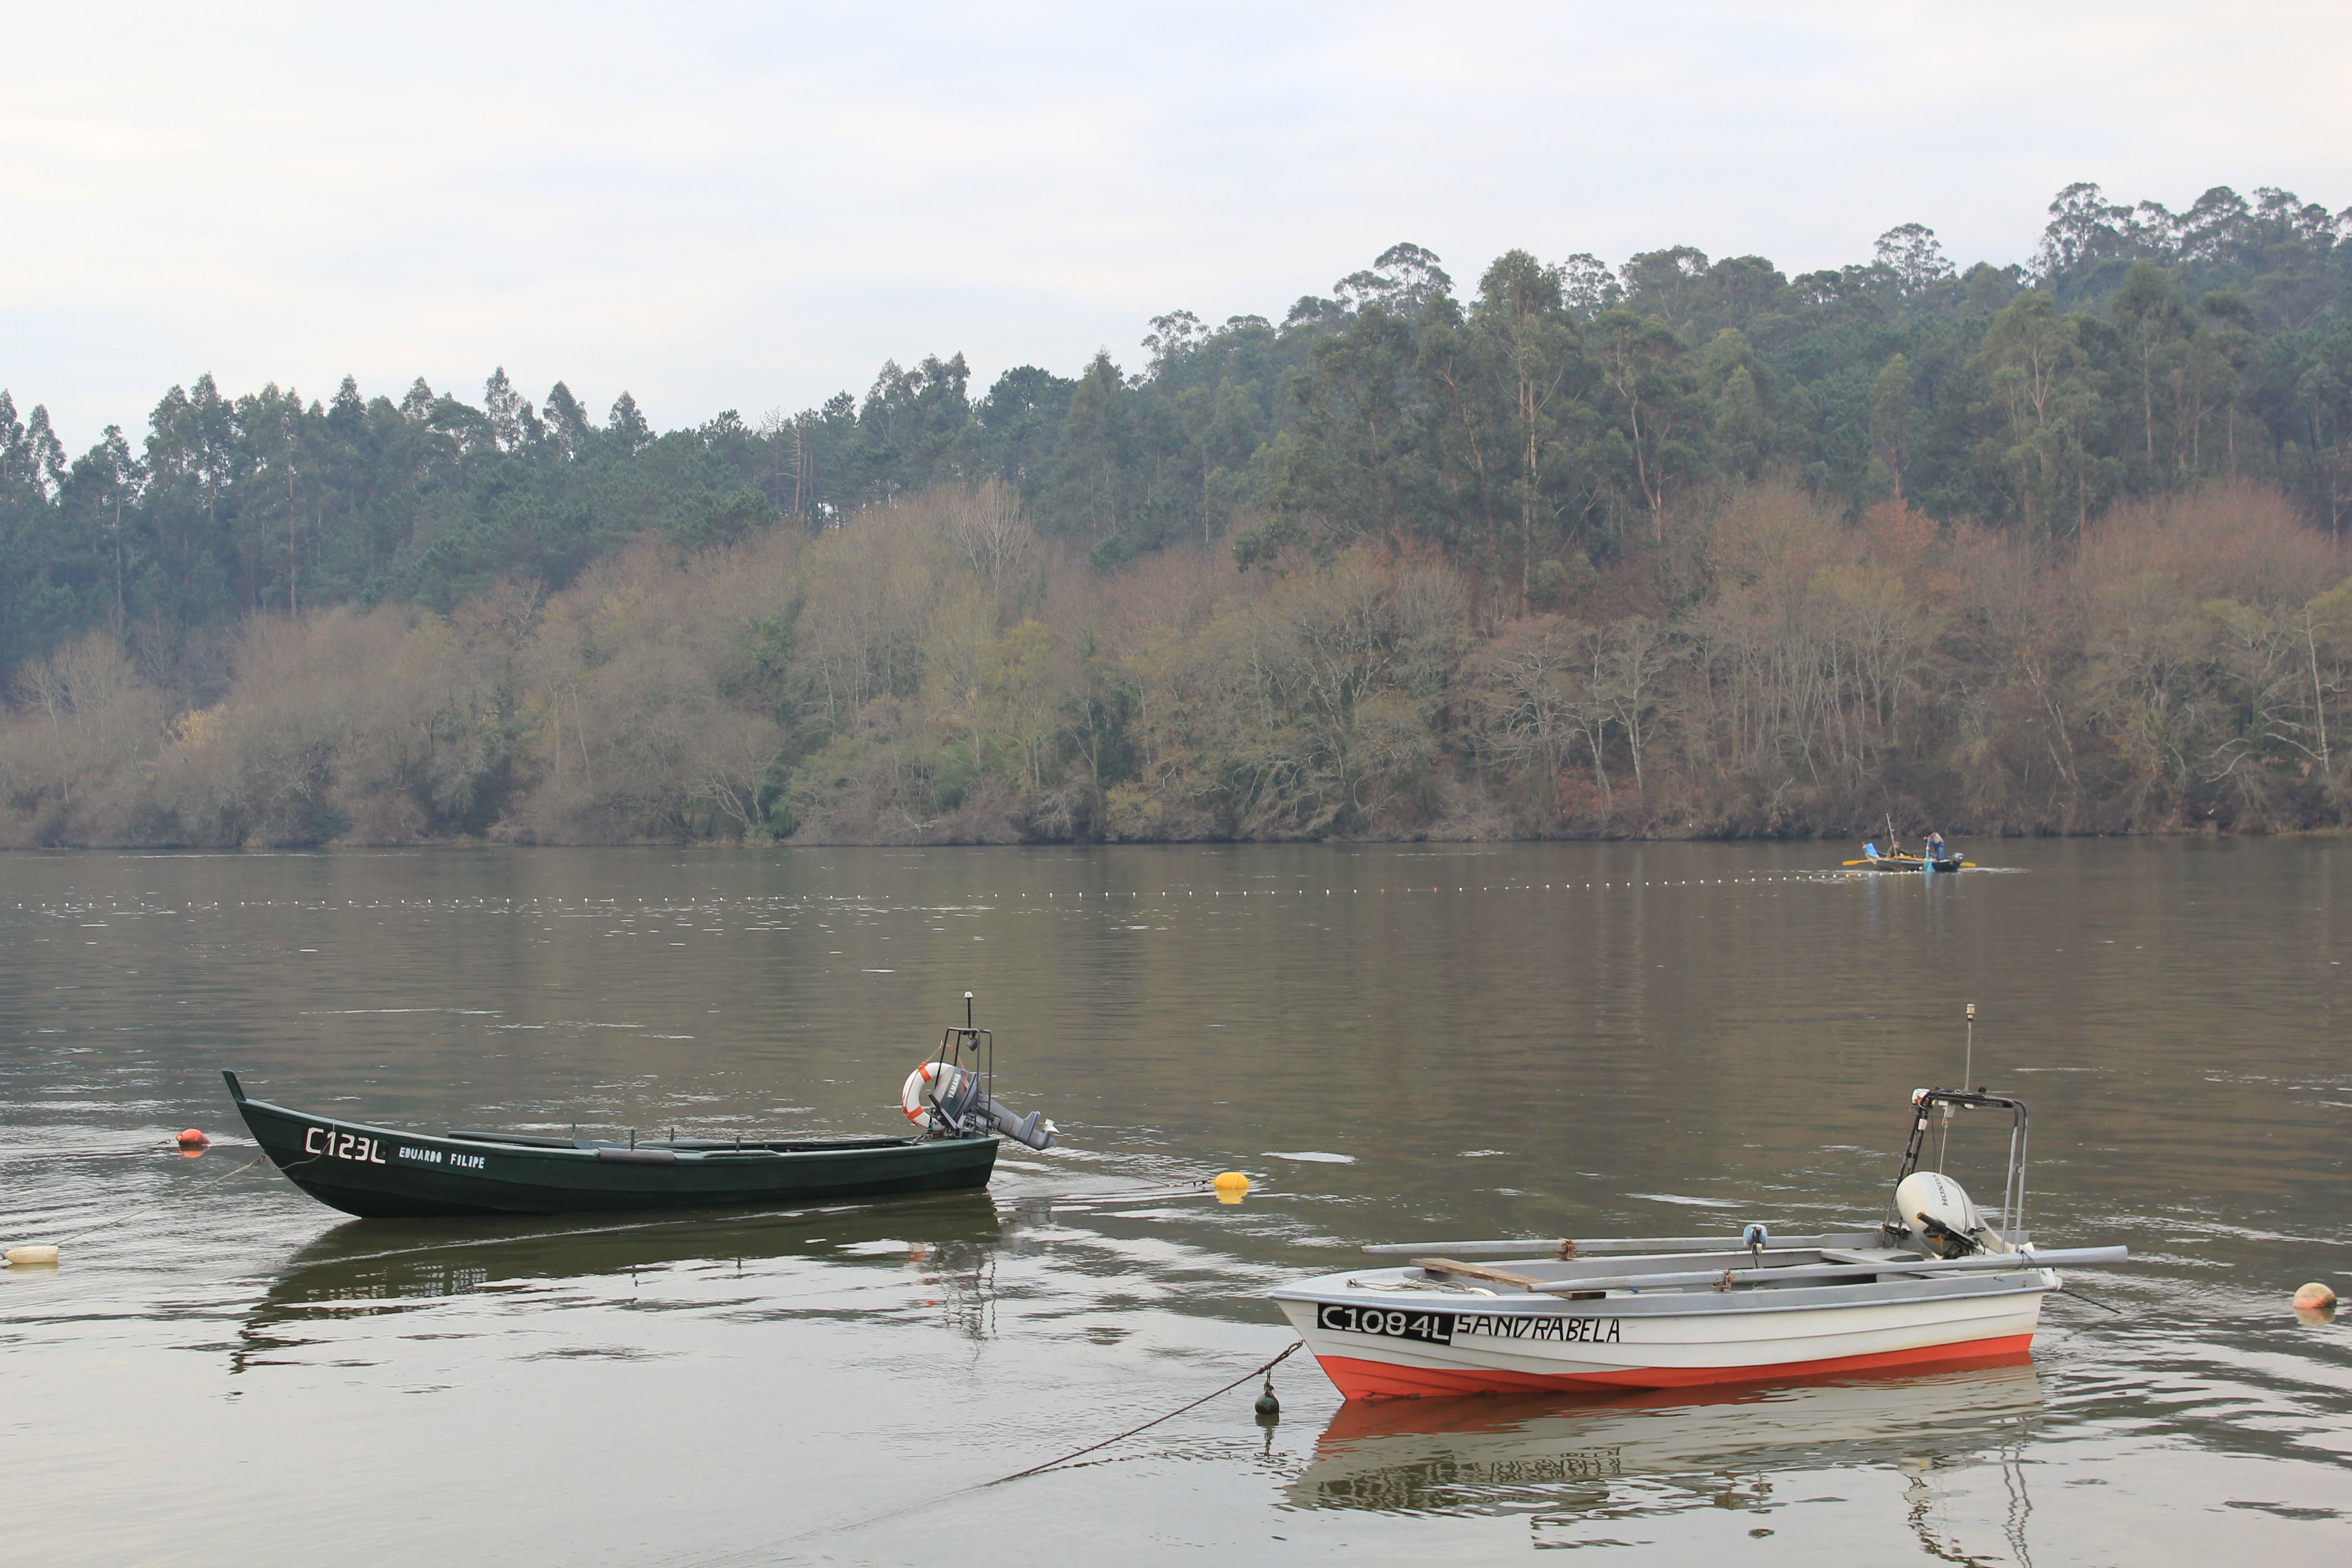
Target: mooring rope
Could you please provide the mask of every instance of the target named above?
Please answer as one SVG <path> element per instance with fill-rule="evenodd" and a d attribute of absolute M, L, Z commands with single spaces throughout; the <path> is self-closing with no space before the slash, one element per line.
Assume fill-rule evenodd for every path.
<path fill-rule="evenodd" d="M 1034 1204 L 1115 1203 L 1157 1201 L 1172 1198 L 1215 1195 L 1216 1190 L 1211 1181 L 1171 1184 L 1154 1188 L 1107 1193 L 1053 1193 L 1008 1194 L 1008 1202 L 1013 1205 Z"/>
<path fill-rule="evenodd" d="M 816 1528 L 785 1539 L 793 1542 L 864 1528 L 940 1504 L 1049 1471 L 1125 1440 L 1194 1409 L 1257 1378 L 1269 1377 L 1273 1369 L 1305 1346 L 1303 1341 L 1295 1341 L 1273 1358 L 1223 1385 L 1184 1405 L 1125 1431 L 1042 1463 L 985 1481 L 976 1483 L 849 1522 Z"/>
<path fill-rule="evenodd" d="M 2053 1293 L 2078 1300 L 2115 1315 L 2128 1316 L 2123 1310 L 2116 1308 L 2081 1292 L 2076 1287 L 2067 1286 L 2057 1289 Z"/>
<path fill-rule="evenodd" d="M 986 1489 L 1055 1468 L 1084 1456 L 1119 1442 L 1201 1405 L 1256 1377 L 1268 1374 L 1272 1369 L 1305 1345 L 1298 1340 L 1258 1368 L 1198 1399 L 1131 1429 L 1045 1463 L 965 1489 L 967 1492 Z"/>
<path fill-rule="evenodd" d="M 60 1247 L 116 1225 L 144 1216 L 144 1210 L 119 1215 L 65 1237 L 53 1245 Z M 189 1196 L 217 1185 L 264 1163 L 267 1155 L 257 1155 L 255 1159 L 221 1175 L 190 1188 L 181 1196 Z"/>

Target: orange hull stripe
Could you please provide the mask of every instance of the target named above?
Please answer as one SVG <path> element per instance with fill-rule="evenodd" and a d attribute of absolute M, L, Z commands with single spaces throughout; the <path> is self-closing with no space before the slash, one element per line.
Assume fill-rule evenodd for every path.
<path fill-rule="evenodd" d="M 1318 1357 L 1324 1370 L 1347 1400 L 1618 1388 L 1666 1388 L 1730 1383 L 1776 1381 L 1878 1369 L 2015 1359 L 2030 1352 L 2032 1333 L 1892 1352 L 1759 1365 L 1697 1368 L 1653 1367 L 1570 1373 L 1532 1374 L 1496 1369 L 1408 1367 L 1337 1355 Z"/>

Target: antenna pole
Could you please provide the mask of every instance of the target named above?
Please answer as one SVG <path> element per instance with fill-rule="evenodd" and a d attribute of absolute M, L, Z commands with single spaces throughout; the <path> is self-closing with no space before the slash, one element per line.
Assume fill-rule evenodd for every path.
<path fill-rule="evenodd" d="M 1959 1091 L 1964 1094 L 1971 1092 L 1968 1080 L 1972 1074 L 1973 1026 L 1977 1005 L 1972 1002 L 1966 1005 L 1967 1042 L 1963 1073 Z M 1942 1125 L 1939 1131 L 1937 1166 L 1938 1171 L 1946 1168 L 1950 1125 L 1955 1110 L 1949 1103 L 1943 1106 Z"/>
<path fill-rule="evenodd" d="M 967 1009 L 966 1042 L 974 1049 L 976 1058 L 981 1055 L 980 1039 L 975 1028 L 974 1011 L 974 993 L 968 989 L 964 994 Z M 975 1066 L 982 1072 L 986 1093 L 992 1104 L 993 1089 L 992 1033 L 990 1037 L 984 1061 L 976 1062 Z"/>

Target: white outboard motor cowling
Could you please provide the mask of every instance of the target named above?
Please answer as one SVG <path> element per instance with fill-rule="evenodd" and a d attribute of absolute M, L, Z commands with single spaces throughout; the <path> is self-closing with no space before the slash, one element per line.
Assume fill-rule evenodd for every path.
<path fill-rule="evenodd" d="M 1956 1258 L 1982 1250 L 1983 1220 L 1962 1186 L 1940 1172 L 1921 1171 L 1906 1177 L 1897 1186 L 1894 1203 L 1904 1228 L 1918 1237 L 1929 1251 L 1939 1257 Z"/>

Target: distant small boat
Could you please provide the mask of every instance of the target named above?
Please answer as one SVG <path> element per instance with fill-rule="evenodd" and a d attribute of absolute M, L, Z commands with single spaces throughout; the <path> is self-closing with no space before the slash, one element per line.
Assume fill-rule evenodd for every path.
<path fill-rule="evenodd" d="M 989 1182 L 1002 1133 L 1037 1149 L 1048 1148 L 1056 1130 L 1038 1113 L 1018 1119 L 992 1100 L 980 1061 L 992 1058 L 992 1036 L 969 1025 L 946 1030 L 937 1053 L 910 1074 L 902 1091 L 902 1111 L 923 1131 L 912 1135 L 832 1139 L 612 1141 L 475 1131 L 425 1134 L 291 1109 L 247 1097 L 234 1071 L 223 1075 L 237 1109 L 268 1159 L 299 1187 L 328 1206 L 362 1217 L 417 1217 L 523 1214 L 548 1215 L 802 1202 L 981 1187 Z"/>
<path fill-rule="evenodd" d="M 1865 858 L 1843 861 L 1842 867 L 1876 871 L 1895 871 L 1948 873 L 1978 868 L 1975 863 L 1956 856 L 1930 858 L 1903 853 L 1881 854 L 1873 843 L 1865 843 Z"/>
<path fill-rule="evenodd" d="M 1959 1185 L 1940 1172 L 1916 1169 L 1931 1121 L 1957 1110 L 2007 1110 L 2013 1119 L 2000 1227 L 2021 1223 L 2026 1113 L 2020 1100 L 1958 1090 L 1920 1089 L 1912 1097 L 1913 1128 L 1886 1218 L 1877 1229 L 1773 1238 L 1761 1224 L 1731 1237 L 1422 1243 L 1368 1247 L 1369 1252 L 1412 1256 L 1409 1267 L 1339 1272 L 1269 1291 L 1346 1399 L 1675 1387 L 1847 1373 L 1891 1367 L 2007 1361 L 2029 1352 L 2043 1296 L 2062 1283 L 2056 1267 L 2119 1262 L 2124 1247 L 2037 1251 L 2029 1235 L 1989 1225 Z"/>

